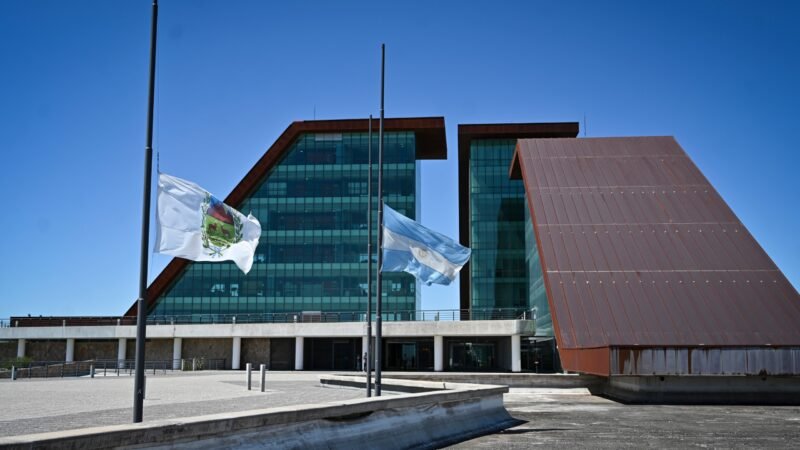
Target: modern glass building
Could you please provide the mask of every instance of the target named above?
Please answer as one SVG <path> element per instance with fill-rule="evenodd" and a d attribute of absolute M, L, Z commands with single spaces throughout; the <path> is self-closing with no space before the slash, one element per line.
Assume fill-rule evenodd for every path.
<path fill-rule="evenodd" d="M 288 314 L 313 317 L 330 312 L 363 316 L 366 309 L 367 245 L 368 139 L 367 120 L 355 121 L 318 121 L 297 123 L 290 128 L 301 128 L 284 148 L 281 138 L 266 154 L 272 156 L 271 164 L 260 173 L 249 174 L 243 182 L 252 185 L 245 194 L 226 199 L 227 203 L 245 213 L 252 213 L 261 222 L 262 232 L 252 270 L 245 276 L 232 262 L 214 263 L 187 262 L 160 292 L 153 290 L 148 315 L 155 316 L 197 317 L 198 321 L 209 314 L 238 315 L 245 321 L 251 315 Z M 384 140 L 383 179 L 384 202 L 409 217 L 419 219 L 419 157 L 445 157 L 446 149 L 422 151 L 432 145 L 429 128 L 421 131 L 414 128 L 414 120 L 428 127 L 440 122 L 443 142 L 443 119 L 387 120 Z M 387 314 L 385 320 L 397 319 L 399 315 L 420 309 L 420 295 L 416 280 L 410 274 L 392 273 L 383 276 L 383 307 Z M 377 121 L 373 121 L 375 128 L 373 135 L 373 211 L 377 211 L 377 178 L 378 144 Z M 377 218 L 373 212 L 372 243 L 376 250 Z M 373 249 L 373 261 L 378 260 Z"/>
<path fill-rule="evenodd" d="M 465 269 L 470 276 L 461 278 L 461 308 L 473 311 L 473 315 L 479 315 L 482 310 L 502 308 L 514 315 L 537 316 L 537 334 L 552 335 L 552 329 L 535 237 L 526 205 L 527 199 L 521 179 L 509 179 L 508 173 L 518 139 L 528 137 L 576 137 L 578 129 L 577 123 L 459 125 L 460 241 L 473 249 L 471 261 Z"/>
<path fill-rule="evenodd" d="M 386 370 L 551 372 L 563 370 L 606 377 L 605 394 L 625 399 L 728 398 L 734 385 L 737 400 L 766 397 L 779 403 L 799 393 L 793 378 L 800 372 L 800 296 L 676 141 L 670 137 L 577 138 L 578 123 L 459 125 L 459 221 L 461 242 L 473 249 L 472 261 L 461 271 L 461 314 L 445 311 L 417 315 L 419 290 L 410 275 L 386 275 L 381 366 Z M 174 258 L 148 288 L 147 360 L 179 364 L 183 359 L 221 360 L 222 367 L 240 369 L 244 363 L 265 364 L 273 370 L 360 370 L 367 341 L 365 325 L 367 262 L 366 200 L 367 120 L 293 122 L 224 201 L 259 218 L 264 228 L 252 271 L 244 277 L 231 263 L 202 264 Z M 13 317 L 0 331 L 0 358 L 32 356 L 42 361 L 102 359 L 122 364 L 132 355 L 136 304 L 122 317 Z M 419 220 L 419 160 L 447 157 L 443 118 L 386 120 L 385 199 L 389 205 Z"/>
<path fill-rule="evenodd" d="M 470 308 L 477 309 L 506 308 L 521 311 L 528 309 L 527 281 L 529 276 L 525 266 L 526 241 L 524 209 L 525 195 L 521 180 L 510 180 L 506 175 L 516 143 L 516 139 L 474 139 L 470 144 L 469 175 L 470 203 L 470 244 L 473 251 L 469 273 L 472 284 Z"/>
<path fill-rule="evenodd" d="M 522 365 L 524 370 L 541 371 L 553 371 L 559 368 L 553 335 L 553 327 L 536 239 L 527 205 L 527 198 L 522 180 L 509 178 L 509 167 L 513 158 L 518 138 L 575 137 L 578 132 L 578 123 L 459 125 L 459 166 L 461 242 L 473 249 L 470 263 L 464 270 L 469 276 L 461 276 L 461 309 L 468 309 L 470 319 L 483 319 L 486 314 L 535 319 L 535 337 L 522 342 Z"/>

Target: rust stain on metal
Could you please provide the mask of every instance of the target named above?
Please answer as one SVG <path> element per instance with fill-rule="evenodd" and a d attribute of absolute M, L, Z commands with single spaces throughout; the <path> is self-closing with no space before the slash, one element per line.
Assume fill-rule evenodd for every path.
<path fill-rule="evenodd" d="M 672 137 L 634 137 L 626 138 L 554 139 L 519 139 L 509 175 L 523 178 L 543 266 L 555 332 L 566 369 L 594 373 L 606 366 L 606 374 L 697 373 L 746 374 L 800 372 L 800 368 L 784 361 L 800 356 L 792 347 L 800 347 L 800 296 L 696 166 Z M 597 359 L 599 346 L 611 351 L 605 364 Z"/>

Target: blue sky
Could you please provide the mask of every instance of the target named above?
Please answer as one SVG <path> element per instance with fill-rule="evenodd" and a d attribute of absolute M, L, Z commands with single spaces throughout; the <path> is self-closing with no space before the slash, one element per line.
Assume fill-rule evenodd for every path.
<path fill-rule="evenodd" d="M 580 121 L 586 116 L 588 136 L 674 135 L 793 284 L 800 284 L 798 149 L 793 132 L 800 123 L 800 34 L 797 27 L 798 3 L 788 1 L 550 2 L 294 2 L 165 0 L 160 3 L 155 138 L 163 171 L 192 180 L 223 198 L 293 120 L 363 117 L 379 112 L 380 42 L 387 43 L 386 116 L 446 116 L 449 160 L 423 162 L 423 224 L 457 238 L 456 129 L 458 123 Z M 137 295 L 150 7 L 148 0 L 119 1 L 7 1 L 0 3 L 0 133 L 3 168 L 0 184 L 5 206 L 0 218 L 3 235 L 0 274 L 0 319 L 14 315 L 120 315 L 131 305 Z M 458 286 L 424 288 L 424 309 L 458 308 Z M 150 281 L 170 259 L 156 254 L 151 260 Z"/>

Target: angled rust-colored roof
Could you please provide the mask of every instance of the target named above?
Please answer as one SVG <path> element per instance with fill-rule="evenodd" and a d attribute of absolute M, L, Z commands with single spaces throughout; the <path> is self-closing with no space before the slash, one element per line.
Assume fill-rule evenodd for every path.
<path fill-rule="evenodd" d="M 292 123 L 270 147 L 224 200 L 225 203 L 236 208 L 256 189 L 263 178 L 281 159 L 298 137 L 306 133 L 328 133 L 367 132 L 369 127 L 367 119 L 344 119 L 336 120 L 297 121 Z M 446 159 L 447 155 L 444 117 L 422 117 L 420 118 L 393 118 L 384 120 L 384 128 L 385 132 L 398 131 L 414 131 L 416 138 L 416 159 Z M 148 309 L 152 307 L 154 302 L 184 270 L 191 261 L 181 258 L 173 258 L 149 286 L 147 292 L 147 303 Z M 137 306 L 135 301 L 125 314 L 127 316 L 136 316 Z M 373 132 L 378 133 L 379 121 L 373 118 L 372 123 Z"/>
<path fill-rule="evenodd" d="M 469 177 L 470 145 L 472 140 L 481 139 L 555 138 L 575 138 L 579 132 L 579 124 L 575 122 L 549 122 L 547 123 L 504 123 L 482 124 L 458 124 L 458 177 L 459 199 L 459 232 L 461 244 L 470 247 L 470 194 Z M 469 276 L 460 276 L 460 309 L 470 309 L 471 287 Z M 465 275 L 470 273 L 469 262 L 460 272 Z"/>
<path fill-rule="evenodd" d="M 609 347 L 662 347 L 799 346 L 800 338 L 800 296 L 672 136 L 574 139 L 519 139 L 510 175 L 523 177 L 545 277 L 545 284 L 559 348 L 565 369 L 594 373 L 608 373 L 608 354 Z"/>

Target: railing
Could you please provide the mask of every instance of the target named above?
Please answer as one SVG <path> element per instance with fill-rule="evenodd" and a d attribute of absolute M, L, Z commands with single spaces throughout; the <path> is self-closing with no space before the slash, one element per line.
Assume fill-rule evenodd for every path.
<path fill-rule="evenodd" d="M 107 359 L 70 362 L 62 361 L 32 361 L 16 366 L 10 361 L 0 362 L 0 378 L 10 378 L 14 376 L 19 379 L 26 378 L 61 378 L 66 377 L 124 375 L 133 376 L 135 368 L 135 359 L 117 360 Z M 181 370 L 185 371 L 214 370 L 222 370 L 226 368 L 226 359 L 222 358 L 216 359 L 202 357 L 198 358 L 171 360 L 146 360 L 144 366 L 146 372 L 154 375 L 158 373 L 165 374 L 169 371 Z M 12 367 L 15 372 L 12 376 Z"/>
<path fill-rule="evenodd" d="M 359 311 L 329 312 L 324 311 L 299 311 L 295 312 L 239 314 L 199 314 L 177 315 L 150 315 L 147 319 L 147 325 L 204 324 L 287 323 L 366 322 L 366 313 Z M 382 321 L 454 321 L 477 320 L 531 320 L 534 316 L 531 311 L 518 308 L 486 308 L 488 309 L 454 310 L 407 310 L 382 312 Z M 129 316 L 111 317 L 77 317 L 15 317 L 0 320 L 12 327 L 92 326 L 128 326 L 136 324 L 136 317 Z"/>

